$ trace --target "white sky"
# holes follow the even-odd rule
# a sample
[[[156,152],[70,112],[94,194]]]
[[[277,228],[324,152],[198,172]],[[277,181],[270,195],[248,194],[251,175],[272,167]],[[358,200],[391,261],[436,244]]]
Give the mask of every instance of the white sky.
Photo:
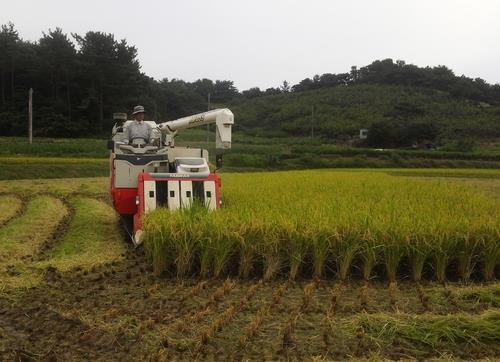
[[[352,65],[363,66],[377,59],[392,58],[423,66],[445,65],[454,70],[456,74],[482,78],[491,83],[500,83],[500,1],[492,0],[343,0],[300,0],[185,0],[181,1],[125,0],[26,0],[22,1],[0,0],[0,23],[13,22],[24,40],[37,40],[50,28],[61,27],[64,32],[84,34],[88,29],[113,33],[117,39],[126,38],[128,43],[137,47],[143,72],[155,78],[178,78],[191,81],[201,78],[233,80],[240,91],[255,86],[263,88],[279,86],[285,79],[293,84],[315,74],[348,72]]]

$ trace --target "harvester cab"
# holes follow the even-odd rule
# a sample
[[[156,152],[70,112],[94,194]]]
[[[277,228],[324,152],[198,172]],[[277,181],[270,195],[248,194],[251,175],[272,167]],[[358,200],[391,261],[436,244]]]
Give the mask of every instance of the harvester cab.
[[[142,220],[145,213],[159,207],[165,207],[171,210],[191,207],[195,202],[200,203],[212,211],[220,206],[220,195],[221,181],[220,176],[209,169],[209,155],[206,149],[175,146],[175,137],[180,130],[215,123],[216,127],[216,149],[231,149],[231,134],[234,117],[230,109],[218,109],[159,124],[146,120],[152,130],[150,141],[140,138],[126,140],[126,128],[135,121],[127,120],[127,115],[122,113],[114,113],[115,124],[108,145],[110,152],[110,192],[113,205],[129,226],[129,233],[135,245],[142,244]],[[217,168],[221,163],[221,155],[217,155]]]

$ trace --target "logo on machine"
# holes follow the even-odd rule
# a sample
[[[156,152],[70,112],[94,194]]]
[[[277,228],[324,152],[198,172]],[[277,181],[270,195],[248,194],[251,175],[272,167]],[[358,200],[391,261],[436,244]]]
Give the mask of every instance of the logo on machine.
[[[187,123],[191,124],[194,124],[203,122],[205,117],[203,116],[205,115],[202,115],[196,118],[194,118]]]

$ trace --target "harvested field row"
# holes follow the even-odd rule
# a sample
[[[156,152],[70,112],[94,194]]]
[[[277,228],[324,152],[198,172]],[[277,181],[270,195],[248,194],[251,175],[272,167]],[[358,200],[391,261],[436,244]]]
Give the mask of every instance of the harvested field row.
[[[21,199],[17,197],[9,195],[0,196],[0,226],[5,224],[20,213],[23,207],[23,203]]]
[[[495,331],[482,334],[476,325],[490,329],[500,304],[500,290],[497,284],[476,285],[450,284],[444,287],[436,283],[422,283],[422,293],[427,295],[430,309],[425,309],[420,302],[420,293],[414,283],[398,283],[396,314],[391,301],[391,293],[386,283],[370,282],[366,306],[359,299],[364,283],[339,284],[331,281],[318,281],[317,287],[311,288],[312,282],[250,282],[234,280],[210,281],[159,279],[151,276],[145,258],[136,252],[128,252],[126,259],[86,270],[63,272],[52,270],[44,274],[44,282],[18,296],[18,302],[0,301],[0,321],[5,338],[32,355],[51,353],[65,359],[83,358],[90,347],[92,356],[119,358],[123,360],[146,359],[170,360],[183,358],[240,359],[250,356],[254,359],[301,359],[316,355],[342,360],[350,356],[399,358],[403,356],[425,358],[447,353],[458,358],[493,356],[499,353],[495,343],[485,343]],[[399,340],[399,334],[389,335],[387,344],[378,340],[385,331],[383,321],[385,317],[398,329],[415,328],[425,332],[438,325],[451,333],[430,348],[426,340],[413,344]],[[472,346],[471,339],[454,341],[456,321],[482,343]],[[206,331],[214,331],[202,349],[200,339]],[[286,344],[284,337],[291,320],[294,325]],[[72,347],[56,343],[61,333]],[[55,321],[50,328],[41,329],[48,317]],[[331,324],[325,325],[325,317],[329,312]],[[324,335],[327,328],[331,328],[325,340]],[[13,347],[3,346],[11,353]],[[27,321],[25,313],[33,317]],[[253,330],[247,338],[249,328]]]
[[[178,276],[195,275],[220,277],[225,275],[258,276],[268,280],[286,275],[292,280],[298,277],[331,277],[335,275],[342,280],[355,273],[367,280],[377,274],[393,281],[402,274],[418,281],[425,277],[444,281],[448,278],[459,278],[465,281],[472,277],[493,280],[500,257],[500,202],[465,185],[437,180],[411,179],[391,176],[376,172],[303,171],[299,172],[286,172],[224,175],[224,195],[225,207],[211,214],[202,207],[173,213],[165,209],[157,209],[145,218],[145,246],[152,260],[156,274],[173,272]]]
[[[82,178],[68,179],[60,178],[47,180],[40,179],[30,180],[0,180],[0,187],[2,193],[24,195],[28,197],[38,194],[51,194],[60,197],[66,197],[74,194],[91,197],[107,196],[107,186],[109,182],[109,178]]]
[[[109,205],[99,200],[81,197],[72,198],[66,201],[47,195],[40,195],[28,200],[25,212],[14,218],[0,229],[0,239],[2,246],[0,250],[0,284],[2,288],[27,287],[40,283],[46,269],[50,267],[62,270],[70,270],[76,268],[87,268],[121,259],[126,246],[122,241],[122,236],[118,227],[117,217]]]

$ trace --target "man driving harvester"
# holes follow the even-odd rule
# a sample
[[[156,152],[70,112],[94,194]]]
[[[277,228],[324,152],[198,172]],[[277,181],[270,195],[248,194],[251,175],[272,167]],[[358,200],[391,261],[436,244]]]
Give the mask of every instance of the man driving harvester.
[[[126,143],[140,146],[147,144],[151,144],[154,142],[154,138],[153,129],[148,123],[144,122],[145,111],[144,106],[138,105],[134,107],[132,115],[133,115],[135,120],[126,127],[124,141]]]

